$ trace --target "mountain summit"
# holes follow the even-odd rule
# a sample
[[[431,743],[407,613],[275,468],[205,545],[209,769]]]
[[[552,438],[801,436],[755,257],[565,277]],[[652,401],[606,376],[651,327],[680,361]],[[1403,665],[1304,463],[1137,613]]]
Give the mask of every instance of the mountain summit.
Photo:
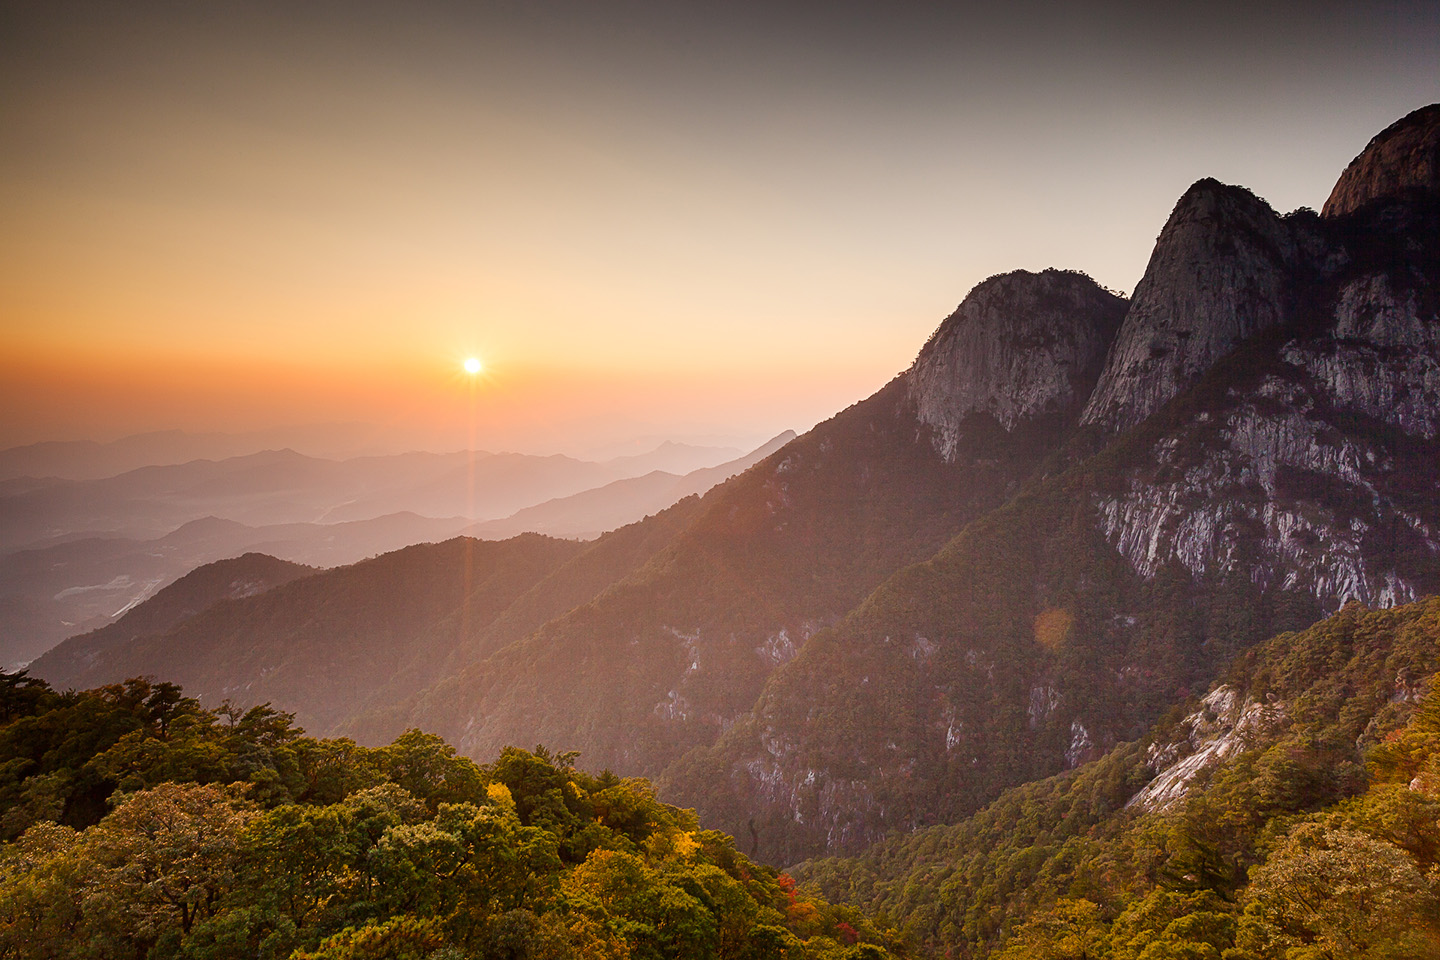
[[[1440,104],[1433,104],[1417,110],[1392,124],[1371,140],[1364,151],[1355,158],[1340,177],[1322,211],[1326,217],[1348,214],[1374,199],[1396,195],[1405,191],[1440,193]]]
[[[1134,426],[1194,381],[1239,342],[1284,320],[1287,271],[1296,258],[1297,238],[1266,203],[1246,190],[1207,179],[1197,182],[1181,197],[1160,235],[1097,386],[1082,415],[1082,422],[1117,430]]]
[[[1098,286],[1084,274],[1050,269],[1038,274],[1022,271],[992,277],[975,287],[951,316],[945,320],[922,349],[907,376],[918,420],[933,429],[936,448],[948,461],[956,458],[960,440],[976,419],[988,418],[1007,432],[1048,417],[1058,427],[1070,428],[1079,406],[1092,387],[1125,309],[1125,299]]]

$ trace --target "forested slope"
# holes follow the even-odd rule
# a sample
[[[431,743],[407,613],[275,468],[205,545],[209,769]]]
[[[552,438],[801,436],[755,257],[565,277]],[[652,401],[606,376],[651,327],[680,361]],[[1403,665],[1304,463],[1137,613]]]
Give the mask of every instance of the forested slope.
[[[142,675],[171,677],[212,706],[227,698],[248,704],[273,700],[284,704],[322,733],[372,702],[389,702],[421,688],[434,679],[459,638],[483,628],[506,611],[521,595],[585,549],[577,542],[527,535],[506,541],[477,541],[462,537],[438,544],[420,544],[351,565],[318,572],[252,595],[227,596],[154,632],[124,633],[93,656],[80,655],[92,642],[84,636],[66,641],[34,664],[34,673],[61,686],[90,687]],[[147,616],[157,597],[133,611]]]
[[[459,958],[707,958],[825,960],[883,960],[897,943],[857,911],[797,893],[791,879],[742,856],[729,837],[702,828],[692,813],[659,803],[646,782],[578,771],[573,756],[507,749],[492,764],[478,765],[433,736],[412,730],[385,748],[366,749],[346,740],[314,740],[270,707],[207,712],[172,684],[135,681],[85,692],[58,694],[42,682],[12,674],[0,678],[0,956],[19,958],[285,958],[300,960]]]
[[[879,844],[858,858],[812,861],[796,874],[833,899],[854,902],[888,917],[933,955],[970,958],[1213,958],[1261,960],[1307,958],[1440,956],[1440,892],[1434,887],[1440,844],[1440,597],[1395,609],[1374,611],[1355,605],[1299,633],[1282,634],[1241,656],[1209,694],[1176,709],[1144,737],[1074,771],[1012,789],[980,813],[956,825],[934,827]]]

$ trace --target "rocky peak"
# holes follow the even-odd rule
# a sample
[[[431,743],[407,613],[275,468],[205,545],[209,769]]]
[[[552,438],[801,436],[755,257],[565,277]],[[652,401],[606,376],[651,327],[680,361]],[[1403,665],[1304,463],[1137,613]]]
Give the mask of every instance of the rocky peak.
[[[1371,200],[1412,190],[1440,193],[1440,104],[1433,104],[1417,110],[1397,121],[1375,136],[1366,147],[1348,166],[1337,182],[1323,208],[1323,216],[1338,216],[1350,213]]]
[[[1296,238],[1268,204],[1245,189],[1206,179],[1197,182],[1181,197],[1161,233],[1094,392],[1082,415],[1082,422],[1119,431],[1135,425],[1196,380],[1204,371],[1241,341],[1284,320],[1284,296],[1288,265],[1296,258]]]
[[[977,417],[992,419],[1008,432],[1025,422],[1049,415],[1072,416],[1091,388],[1125,309],[1126,300],[1105,290],[1084,274],[1050,269],[1038,274],[1020,270],[991,278],[977,285],[925,344],[909,373],[909,386],[920,421],[932,427],[938,451],[953,461],[967,421]]]

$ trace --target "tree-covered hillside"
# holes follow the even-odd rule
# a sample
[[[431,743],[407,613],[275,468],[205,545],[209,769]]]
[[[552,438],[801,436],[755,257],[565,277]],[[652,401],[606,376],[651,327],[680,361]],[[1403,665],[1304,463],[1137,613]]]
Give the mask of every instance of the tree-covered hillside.
[[[796,870],[802,880],[833,899],[851,901],[893,921],[930,955],[960,958],[1278,960],[1440,956],[1440,686],[1440,597],[1400,608],[1373,612],[1355,604],[1305,631],[1279,635],[1242,656],[1208,696],[1175,710],[1146,737],[1077,770],[1012,789],[983,811],[959,824],[930,828],[876,846],[858,858],[814,861]]]
[[[798,893],[791,878],[741,856],[730,837],[701,828],[692,812],[659,803],[647,782],[577,770],[572,755],[506,748],[492,764],[477,765],[434,736],[411,730],[382,749],[309,737],[272,708],[207,711],[173,684],[134,680],[89,691],[61,693],[23,674],[0,674],[0,956],[11,958],[425,958],[796,958],[885,958],[897,944],[857,911]]]
[[[435,544],[419,544],[350,565],[317,572],[253,594],[220,599],[153,628],[120,626],[69,639],[32,664],[32,673],[59,687],[90,688],[144,675],[164,675],[213,707],[228,697],[249,705],[269,701],[284,705],[312,729],[324,734],[368,704],[388,704],[429,684],[455,649],[498,619],[522,596],[585,550],[581,543],[529,534],[504,541],[481,541],[462,537]],[[194,572],[192,579],[228,565],[223,560]],[[131,613],[148,614],[150,604],[141,604]]]

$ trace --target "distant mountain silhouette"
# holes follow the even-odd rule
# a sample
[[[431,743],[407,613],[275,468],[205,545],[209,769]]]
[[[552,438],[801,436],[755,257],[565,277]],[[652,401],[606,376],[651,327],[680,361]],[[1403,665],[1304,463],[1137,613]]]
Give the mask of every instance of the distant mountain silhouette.
[[[611,463],[593,463],[567,457],[485,453],[414,453],[337,461],[305,456],[292,450],[270,450],[230,459],[145,467],[103,479],[82,481],[18,479],[0,482],[0,552],[44,545],[44,541],[80,533],[150,539],[191,520],[213,515],[255,526],[307,522],[342,523],[409,511],[429,517],[467,517],[474,520],[509,516],[521,508],[654,470],[648,457],[627,458]],[[676,459],[673,451],[663,451],[657,459],[668,464]]]
[[[292,451],[270,451],[220,462],[203,461],[137,470],[95,482],[13,480],[0,483],[0,517],[8,517],[7,536],[80,527],[0,556],[0,664],[24,663],[75,632],[98,627],[198,565],[252,550],[319,567],[346,564],[411,544],[441,540],[464,531],[496,540],[528,531],[591,537],[663,509],[685,496],[702,492],[757,459],[758,454],[677,476],[652,470],[634,484],[551,502],[549,507],[477,528],[467,516],[423,516],[410,509],[373,514],[402,503],[442,509],[464,499],[464,508],[505,509],[592,482],[601,483],[658,465],[680,469],[729,453],[728,449],[666,443],[645,454],[620,457],[598,464],[564,458],[479,454],[473,471],[464,455],[417,454],[338,461],[306,457]],[[325,522],[268,521],[288,516],[314,516]],[[162,537],[143,532],[184,521]],[[262,521],[241,524],[237,516]]]
[[[794,431],[786,431],[745,456],[716,466],[699,468],[683,475],[659,470],[525,508],[502,520],[491,521],[468,528],[467,534],[488,538],[512,536],[522,532],[536,532],[556,536],[591,538],[654,514],[689,496],[703,494],[719,483],[744,471],[796,437]]]

